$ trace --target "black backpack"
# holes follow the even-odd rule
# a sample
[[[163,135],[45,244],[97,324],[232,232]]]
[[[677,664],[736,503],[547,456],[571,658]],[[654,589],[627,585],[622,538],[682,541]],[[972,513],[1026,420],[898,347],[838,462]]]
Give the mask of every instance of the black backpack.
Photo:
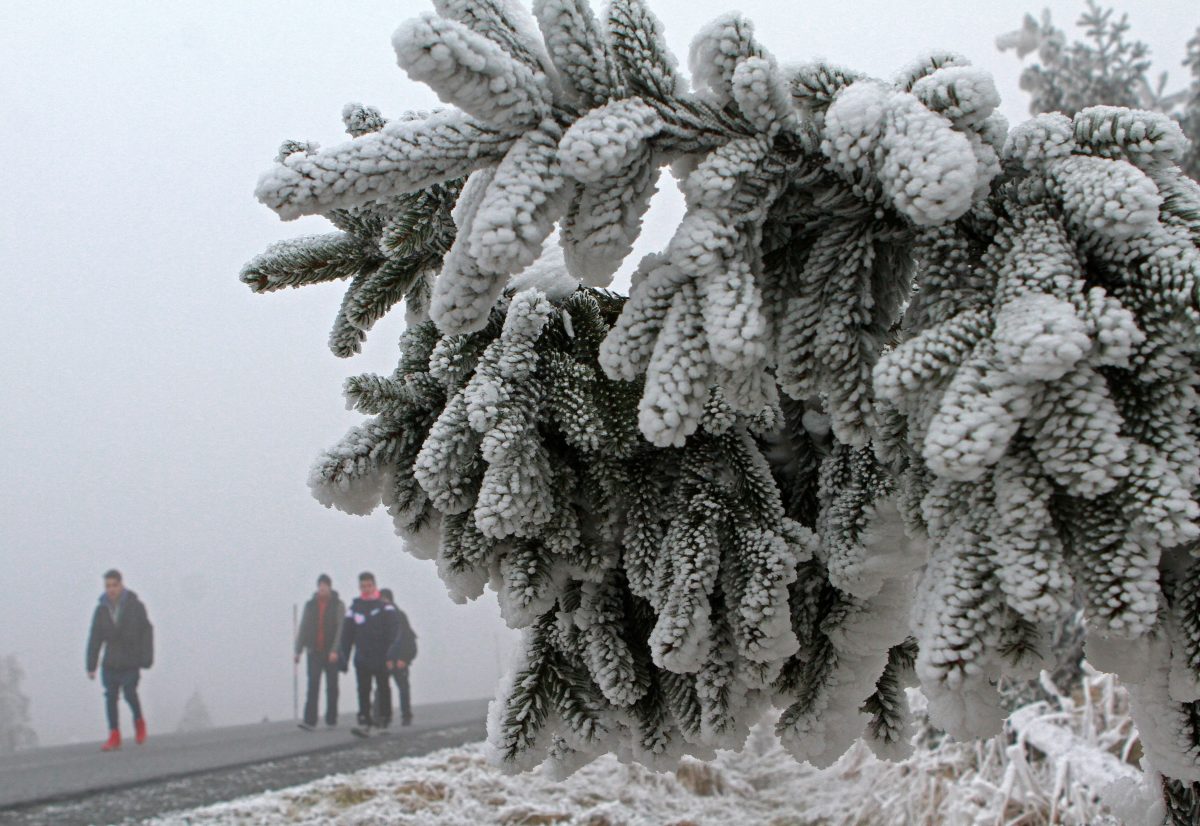
[[[154,631],[153,626],[147,618],[144,625],[139,653],[139,663],[141,668],[146,669],[151,668],[154,662]]]

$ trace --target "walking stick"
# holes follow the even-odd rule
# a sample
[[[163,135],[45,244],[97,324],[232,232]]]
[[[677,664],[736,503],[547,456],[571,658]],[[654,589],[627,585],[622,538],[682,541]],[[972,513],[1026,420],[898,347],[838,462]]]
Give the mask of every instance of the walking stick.
[[[293,656],[293,721],[298,720],[298,676],[299,664]],[[298,606],[294,602],[292,615],[293,623],[293,632],[292,639],[295,640],[298,633]]]

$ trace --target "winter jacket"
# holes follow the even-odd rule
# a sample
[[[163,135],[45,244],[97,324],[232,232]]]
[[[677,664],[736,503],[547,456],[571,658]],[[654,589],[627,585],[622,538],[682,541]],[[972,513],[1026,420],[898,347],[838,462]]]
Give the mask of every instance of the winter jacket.
[[[388,650],[386,658],[389,662],[399,660],[409,664],[414,660],[417,654],[417,643],[416,636],[404,612],[396,608],[399,621],[397,635]]]
[[[324,614],[324,647],[318,650],[318,619],[320,615],[318,595],[315,593],[305,605],[295,642],[295,652],[298,656],[306,649],[320,654],[324,654],[338,650],[339,636],[346,610],[336,591],[332,591]]]
[[[114,670],[126,670],[150,667],[153,661],[153,629],[144,605],[133,591],[125,589],[114,607],[105,594],[101,595],[93,616],[86,652],[86,669],[89,673],[96,671],[102,645],[104,649],[103,667]]]
[[[350,650],[354,648],[354,665],[358,668],[364,668],[381,671],[385,670],[388,650],[396,638],[399,628],[399,612],[394,606],[379,599],[365,600],[358,596],[345,614],[339,644],[339,661],[343,671],[348,670]]]

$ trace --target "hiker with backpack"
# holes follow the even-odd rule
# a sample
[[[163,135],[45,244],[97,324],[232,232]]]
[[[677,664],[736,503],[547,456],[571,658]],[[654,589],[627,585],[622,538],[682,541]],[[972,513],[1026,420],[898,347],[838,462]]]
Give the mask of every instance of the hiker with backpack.
[[[374,575],[364,571],[359,578],[360,595],[353,601],[344,618],[337,653],[337,660],[343,673],[349,669],[352,648],[358,691],[358,727],[351,732],[360,736],[367,736],[374,730],[385,730],[391,722],[391,701],[390,678],[386,663],[389,649],[396,638],[399,624],[397,608],[383,600],[377,588]],[[379,692],[377,706],[372,703],[372,690]]]
[[[121,573],[111,568],[103,575],[104,591],[94,612],[86,650],[86,669],[89,679],[95,680],[99,664],[101,681],[104,688],[109,736],[101,751],[111,752],[119,749],[121,745],[119,722],[119,697],[123,694],[133,716],[136,742],[140,745],[146,742],[147,730],[138,692],[141,670],[153,665],[153,629],[144,605],[133,591],[125,587]],[[104,652],[102,663],[100,657],[102,647]]]
[[[404,727],[412,724],[412,716],[409,677],[411,664],[417,653],[417,644],[416,637],[405,613],[396,607],[398,618],[397,634],[386,655],[387,660],[386,665],[396,684],[399,700],[401,723]],[[382,589],[380,593],[384,600],[394,606],[394,598],[390,589]]]

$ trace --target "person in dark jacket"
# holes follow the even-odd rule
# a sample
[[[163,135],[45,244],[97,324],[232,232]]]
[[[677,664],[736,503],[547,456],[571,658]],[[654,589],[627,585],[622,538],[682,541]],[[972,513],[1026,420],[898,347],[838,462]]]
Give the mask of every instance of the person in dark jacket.
[[[317,581],[317,590],[305,606],[295,642],[295,662],[299,663],[302,654],[307,651],[307,689],[302,728],[311,730],[317,725],[320,685],[323,676],[326,684],[326,704],[325,721],[327,726],[335,726],[337,722],[339,693],[338,688],[338,668],[336,655],[345,609],[327,574],[321,574]]]
[[[143,744],[147,738],[147,731],[137,690],[141,669],[150,667],[153,661],[153,645],[152,628],[145,607],[134,592],[124,587],[121,573],[114,568],[104,574],[105,589],[94,612],[86,652],[86,669],[89,679],[95,679],[102,646],[104,651],[100,672],[105,695],[109,737],[102,747],[102,751],[114,751],[120,748],[121,738],[119,727],[119,695],[123,693],[133,715],[137,744]]]
[[[389,676],[386,664],[388,650],[395,639],[399,623],[397,609],[383,601],[376,587],[374,575],[364,571],[359,577],[360,593],[346,613],[339,642],[338,656],[343,671],[347,671],[350,663],[350,653],[353,648],[358,692],[358,721],[360,726],[368,728],[374,725],[388,727],[391,717],[391,697]],[[372,714],[372,684],[378,691],[379,715]]]
[[[397,607],[397,613],[399,621],[397,635],[387,653],[387,667],[396,683],[401,717],[401,724],[405,726],[412,725],[412,715],[409,676],[411,664],[417,653],[416,637],[405,613]],[[386,602],[394,606],[395,602],[391,590],[386,588],[379,591]]]

